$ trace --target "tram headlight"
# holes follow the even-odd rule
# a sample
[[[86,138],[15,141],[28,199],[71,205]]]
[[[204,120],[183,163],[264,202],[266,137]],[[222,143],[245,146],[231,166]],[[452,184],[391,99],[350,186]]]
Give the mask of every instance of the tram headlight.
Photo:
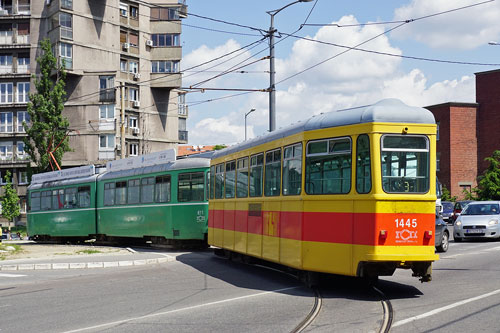
[[[496,225],[500,222],[496,219],[493,219],[489,221],[488,224],[490,226]]]

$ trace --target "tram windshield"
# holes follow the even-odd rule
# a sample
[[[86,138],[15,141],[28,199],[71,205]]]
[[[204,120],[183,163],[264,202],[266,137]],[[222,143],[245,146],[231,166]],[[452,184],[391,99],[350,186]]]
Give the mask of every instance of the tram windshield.
[[[381,161],[382,173],[382,182],[384,191],[388,193],[425,193],[429,191],[429,142],[427,136],[391,135],[384,135],[382,138]]]

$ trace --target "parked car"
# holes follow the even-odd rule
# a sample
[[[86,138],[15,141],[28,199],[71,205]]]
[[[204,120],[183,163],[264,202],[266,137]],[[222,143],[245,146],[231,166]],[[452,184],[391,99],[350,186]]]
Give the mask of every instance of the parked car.
[[[437,252],[445,252],[448,250],[449,246],[449,232],[447,227],[447,223],[443,220],[439,213],[437,209],[436,208],[435,227],[435,245]]]
[[[453,221],[453,224],[457,219],[458,217],[461,213],[464,208],[471,202],[474,202],[471,200],[465,200],[463,201],[457,201],[455,204],[452,217]]]
[[[442,204],[443,209],[442,213],[442,217],[445,222],[449,224],[452,224],[453,222],[452,218],[454,209],[454,204],[453,202],[443,201]]]
[[[483,201],[481,202],[471,202],[466,206],[457,219],[454,225],[454,241],[459,242],[466,238],[500,238],[500,201]]]

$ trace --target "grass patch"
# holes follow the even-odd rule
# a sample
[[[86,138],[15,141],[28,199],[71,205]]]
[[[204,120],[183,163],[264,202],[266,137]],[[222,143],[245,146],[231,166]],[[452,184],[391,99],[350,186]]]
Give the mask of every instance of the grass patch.
[[[7,251],[7,247],[13,247],[14,249],[7,252],[4,252],[0,253],[0,260],[4,260],[10,255],[19,253],[23,251],[22,247],[20,245],[14,244],[6,244],[0,243],[0,250],[3,251]]]
[[[78,254],[93,254],[102,253],[101,251],[97,250],[82,250],[80,251],[75,252]]]

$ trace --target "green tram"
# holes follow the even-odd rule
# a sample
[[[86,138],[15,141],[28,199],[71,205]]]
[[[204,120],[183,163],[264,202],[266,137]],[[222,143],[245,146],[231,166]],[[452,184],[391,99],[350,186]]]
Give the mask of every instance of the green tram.
[[[32,239],[46,241],[70,241],[94,238],[99,241],[126,242],[143,241],[161,245],[184,246],[207,246],[208,197],[207,192],[209,160],[202,158],[191,158],[141,167],[136,167],[107,171],[96,175],[93,168],[88,171],[82,176],[61,176],[54,172],[33,176],[40,176],[28,188],[28,234]],[[68,173],[77,168],[58,171]]]

